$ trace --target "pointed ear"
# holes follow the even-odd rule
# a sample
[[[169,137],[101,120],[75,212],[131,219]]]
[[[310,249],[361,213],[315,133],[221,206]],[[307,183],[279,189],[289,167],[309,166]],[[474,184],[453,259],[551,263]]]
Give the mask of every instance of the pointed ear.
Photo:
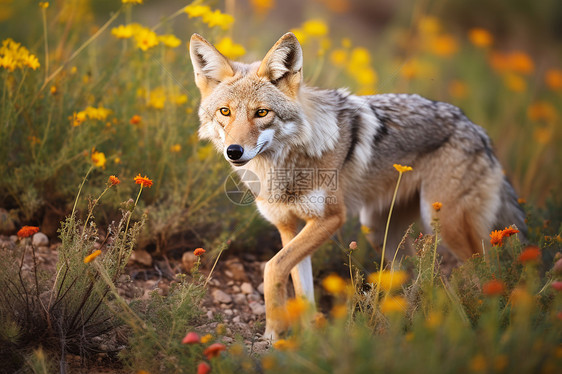
[[[215,86],[225,79],[234,75],[234,71],[227,58],[220,53],[217,49],[201,36],[197,34],[193,34],[190,41],[190,55],[194,70],[196,86],[200,89],[202,96],[206,96]]]
[[[302,50],[297,38],[293,33],[287,33],[280,38],[275,45],[271,48],[262,61],[257,73],[257,75],[268,79],[282,90],[293,97],[297,95],[302,79],[302,69],[303,61]]]

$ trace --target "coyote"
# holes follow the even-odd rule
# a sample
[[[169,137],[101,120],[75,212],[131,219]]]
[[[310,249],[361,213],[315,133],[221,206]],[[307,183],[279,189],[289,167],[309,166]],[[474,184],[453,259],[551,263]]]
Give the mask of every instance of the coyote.
[[[266,265],[264,273],[264,292],[266,312],[266,338],[277,339],[287,328],[275,312],[286,304],[286,287],[290,273],[297,297],[305,297],[314,304],[313,280],[310,256],[343,225],[347,214],[358,214],[361,224],[369,228],[368,239],[376,246],[381,246],[386,222],[397,178],[393,163],[412,166],[414,170],[404,175],[397,197],[387,243],[387,254],[391,259],[408,225],[419,219],[423,231],[430,232],[432,220],[437,214],[432,207],[433,202],[441,202],[440,219],[443,246],[462,261],[482,251],[491,229],[515,225],[523,232],[525,228],[524,217],[513,188],[503,175],[502,168],[492,150],[490,140],[484,130],[472,122],[456,106],[408,94],[384,94],[369,96],[356,96],[343,89],[329,90],[308,87],[303,81],[303,53],[297,38],[288,32],[271,48],[262,61],[246,64],[229,60],[197,33],[191,37],[190,52],[197,86],[201,93],[199,138],[211,141],[237,171],[251,172],[259,178],[259,191],[253,183],[247,187],[255,190],[257,206],[261,214],[279,229],[283,247]],[[299,222],[305,222],[304,226],[298,233]]]

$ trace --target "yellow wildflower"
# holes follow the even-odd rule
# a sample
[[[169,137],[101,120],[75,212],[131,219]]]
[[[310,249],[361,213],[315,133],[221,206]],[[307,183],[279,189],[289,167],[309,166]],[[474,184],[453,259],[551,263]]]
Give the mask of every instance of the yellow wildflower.
[[[122,3],[125,4],[135,4],[133,5],[142,4],[143,2],[143,0],[122,0]]]
[[[408,274],[404,271],[393,271],[383,270],[382,272],[378,272],[372,273],[368,276],[368,283],[379,284],[379,278],[380,280],[380,288],[386,292],[390,292],[401,288],[402,285],[406,282],[408,278]]]
[[[440,202],[434,202],[432,205],[433,209],[438,212],[439,211],[440,211],[442,207],[442,203]]]
[[[184,8],[184,12],[188,14],[189,18],[200,17],[202,17],[212,12],[211,8],[209,6],[203,5],[198,5],[194,3],[192,3]]]
[[[158,37],[158,40],[167,47],[174,48],[178,47],[181,43],[181,40],[174,35],[172,34],[165,34],[167,35],[162,35]]]
[[[493,42],[493,38],[489,31],[485,29],[481,28],[474,28],[470,29],[468,34],[470,42],[475,46],[483,48],[491,46]]]
[[[230,59],[236,59],[239,57],[245,55],[246,51],[242,45],[234,43],[230,37],[223,37],[215,46],[223,55]]]
[[[17,67],[17,62],[10,56],[0,56],[0,67],[1,67],[11,72],[13,72]]]
[[[122,25],[117,26],[119,27],[113,28],[112,27],[111,34],[113,35],[117,38],[121,39],[125,39],[130,38],[133,36],[134,27],[131,27],[131,25],[126,25],[128,26]]]
[[[320,37],[324,36],[328,34],[328,27],[326,23],[322,20],[318,19],[312,19],[314,20],[309,20],[303,23],[302,26],[303,32],[308,35],[314,37]]]
[[[409,166],[405,166],[398,164],[393,164],[393,166],[398,172],[403,173],[408,171],[412,171],[413,169],[413,168]]]
[[[331,52],[330,56],[330,60],[333,65],[337,67],[344,67],[348,59],[348,52],[343,49],[336,49]]]
[[[406,311],[408,305],[407,301],[404,297],[398,296],[394,296],[392,297],[388,297],[383,300],[380,307],[383,314],[389,314],[402,313]]]
[[[92,152],[91,159],[94,165],[94,166],[99,167],[105,168],[106,160],[105,154],[102,152],[98,152],[93,149]]]
[[[534,130],[533,135],[536,141],[540,144],[548,144],[551,140],[554,132],[552,128],[550,127],[539,127]]]
[[[48,8],[49,6],[49,2],[39,2],[39,7],[40,7],[44,9]]]
[[[346,291],[346,282],[339,276],[335,274],[331,274],[327,276],[327,277],[323,279],[322,284],[324,288],[327,291],[332,294],[340,294]]]
[[[443,314],[440,312],[435,311],[431,311],[427,317],[425,323],[426,327],[430,328],[431,329],[435,329],[440,326],[443,320]]]
[[[202,336],[200,340],[202,344],[205,344],[212,340],[213,336],[211,334],[207,334],[203,336]]]
[[[504,83],[506,87],[510,90],[514,92],[523,92],[527,89],[527,84],[525,80],[520,76],[515,74],[509,73],[504,76]]]
[[[170,147],[170,151],[173,153],[177,153],[181,151],[181,149],[182,149],[180,144],[175,144]]]
[[[111,110],[100,106],[96,108],[92,107],[93,106],[88,106],[84,111],[84,112],[89,119],[98,120],[102,121],[106,119],[111,112]]]
[[[530,56],[525,53],[521,51],[514,51],[509,55],[508,60],[510,68],[512,71],[523,74],[531,74],[534,70],[534,63],[530,57]]]
[[[84,258],[84,263],[86,264],[92,261],[101,254],[101,250],[98,249],[89,255]]]
[[[334,305],[330,312],[330,313],[334,318],[339,319],[344,318],[346,317],[348,312],[346,304],[338,304]]]
[[[274,5],[274,0],[251,0],[252,7],[253,7],[257,14],[264,15],[269,12],[269,11],[275,4]]]
[[[78,112],[74,112],[72,117],[70,117],[73,126],[76,127],[81,125],[86,119],[86,114],[84,111],[80,111]]]
[[[32,54],[24,47],[20,43],[16,43],[13,39],[9,38],[2,41],[2,45],[0,47],[0,67],[12,72],[16,69],[23,69],[25,66],[36,70],[40,65],[36,56]]]
[[[274,348],[280,351],[286,351],[291,350],[289,351],[295,350],[298,346],[298,342],[294,339],[280,339],[274,343],[273,344],[273,348]]]
[[[302,298],[295,298],[287,301],[286,306],[286,319],[288,323],[292,324],[299,320],[304,313],[308,310],[309,306],[308,302]]]
[[[299,42],[300,44],[304,45],[306,44],[308,40],[307,36],[302,29],[298,28],[299,29],[291,29],[290,32],[292,32],[295,36]]]
[[[147,106],[152,108],[159,109],[163,109],[166,101],[166,95],[163,87],[158,87],[156,88],[150,92],[148,101]]]
[[[363,66],[368,65],[371,63],[371,59],[369,51],[366,48],[362,47],[356,47],[351,51],[350,64],[350,68],[352,69],[358,66]]]
[[[154,46],[158,45],[159,41],[157,34],[151,30],[147,28],[142,28],[134,35],[137,43],[137,47],[144,51],[146,51]]]
[[[365,235],[366,235],[372,232],[372,231],[368,226],[362,225],[361,228],[361,232]]]
[[[418,24],[418,28],[421,34],[424,35],[434,35],[440,32],[441,26],[439,21],[436,17],[430,16],[426,16],[421,19]]]
[[[224,30],[228,30],[234,21],[234,17],[229,14],[223,13],[219,10],[215,10],[214,12],[210,12],[203,15],[203,20],[209,27],[213,27],[218,26]]]

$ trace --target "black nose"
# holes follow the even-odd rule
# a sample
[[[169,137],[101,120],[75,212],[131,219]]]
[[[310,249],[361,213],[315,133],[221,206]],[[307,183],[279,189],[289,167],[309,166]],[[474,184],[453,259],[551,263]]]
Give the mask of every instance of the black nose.
[[[243,147],[237,144],[232,144],[234,145],[230,145],[227,149],[227,156],[232,160],[237,160],[241,158],[243,154],[244,151]]]

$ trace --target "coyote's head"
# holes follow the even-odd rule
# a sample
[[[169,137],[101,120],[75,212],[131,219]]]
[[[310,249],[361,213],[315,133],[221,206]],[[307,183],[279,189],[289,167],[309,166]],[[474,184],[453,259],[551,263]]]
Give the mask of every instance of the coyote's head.
[[[302,108],[298,98],[302,83],[302,50],[296,37],[291,33],[287,33],[271,48],[262,61],[247,64],[231,61],[224,56],[213,46],[199,35],[195,34],[191,37],[190,53],[195,75],[195,81],[202,95],[199,113],[201,123],[199,134],[200,138],[211,140],[228,161],[237,166],[244,165],[258,155],[277,156],[283,151],[278,144],[303,146],[308,135]]]

